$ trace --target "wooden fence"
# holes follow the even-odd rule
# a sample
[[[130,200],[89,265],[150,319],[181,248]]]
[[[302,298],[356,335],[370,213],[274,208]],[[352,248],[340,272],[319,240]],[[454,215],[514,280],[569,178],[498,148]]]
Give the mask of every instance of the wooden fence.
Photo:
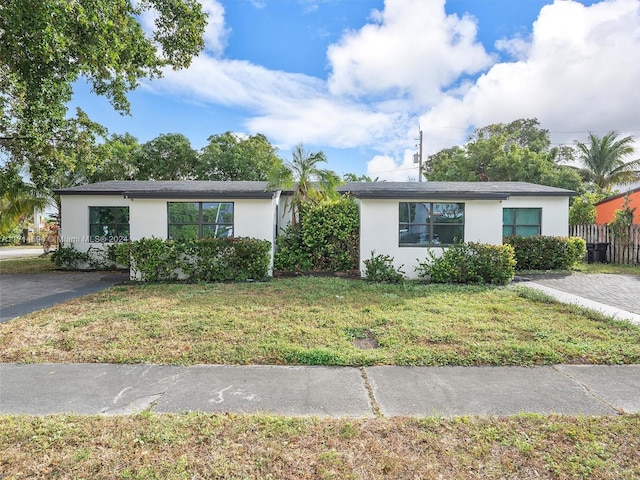
[[[582,237],[589,244],[608,244],[606,247],[606,261],[610,263],[623,264],[631,264],[640,265],[640,225],[634,224],[630,226],[623,238],[612,236],[608,225],[600,225],[592,224],[590,225],[578,225],[570,226],[570,236]]]

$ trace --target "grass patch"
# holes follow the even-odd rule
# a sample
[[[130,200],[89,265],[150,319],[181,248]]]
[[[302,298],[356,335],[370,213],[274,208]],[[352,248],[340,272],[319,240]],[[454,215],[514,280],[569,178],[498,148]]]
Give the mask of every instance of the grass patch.
[[[640,276],[640,265],[619,265],[615,264],[593,263],[592,264],[586,263],[580,263],[571,268],[572,270],[584,273],[614,274],[636,275]]]
[[[603,479],[640,478],[640,415],[610,417],[518,416],[514,417],[438,419],[434,418],[350,419],[287,418],[261,415],[217,415],[197,413],[178,415],[158,415],[144,413],[136,416],[96,417],[60,415],[43,417],[9,416],[0,417],[0,470],[4,478],[35,478],[151,479],[214,478],[376,479],[391,478],[454,479],[553,478],[594,478]]]
[[[0,274],[15,274],[38,273],[49,272],[55,270],[56,268],[49,256],[24,256],[26,257],[10,258],[0,258]]]
[[[180,285],[176,284],[117,286],[97,294],[69,301],[53,308],[31,314],[0,325],[0,362],[94,362],[117,363],[208,364],[419,365],[477,365],[608,364],[640,363],[640,327],[625,322],[615,321],[578,307],[560,304],[526,288],[505,288],[418,284],[386,285],[335,278],[298,277],[261,283]],[[364,339],[377,348],[359,348],[358,341]]]

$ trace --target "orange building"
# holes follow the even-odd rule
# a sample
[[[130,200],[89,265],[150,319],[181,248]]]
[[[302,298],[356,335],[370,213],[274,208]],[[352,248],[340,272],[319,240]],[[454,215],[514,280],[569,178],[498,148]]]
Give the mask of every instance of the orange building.
[[[633,224],[640,224],[640,187],[639,187],[624,193],[609,197],[595,204],[596,212],[596,224],[606,224],[612,222],[615,216],[614,212],[619,209],[621,209],[625,200],[625,196],[629,193],[629,204],[632,209],[635,208]]]

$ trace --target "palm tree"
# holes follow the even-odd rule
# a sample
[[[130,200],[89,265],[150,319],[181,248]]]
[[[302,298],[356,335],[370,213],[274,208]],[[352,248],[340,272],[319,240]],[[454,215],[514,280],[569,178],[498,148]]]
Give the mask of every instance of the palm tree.
[[[41,210],[45,208],[48,202],[48,198],[36,190],[34,186],[28,183],[20,182],[15,182],[7,188],[0,198],[0,232],[5,232],[9,231],[16,226],[30,215],[34,213],[34,209]]]
[[[614,184],[628,184],[640,179],[640,158],[625,163],[624,159],[635,152],[632,145],[635,139],[632,135],[617,140],[618,132],[612,131],[601,138],[589,132],[589,140],[588,144],[576,142],[581,160],[585,167],[579,171],[584,179],[595,184],[599,192],[607,192]]]
[[[321,151],[314,153],[305,150],[301,142],[294,149],[291,162],[284,162],[272,170],[268,177],[268,188],[293,190],[293,194],[288,203],[288,207],[292,214],[291,226],[295,227],[298,221],[300,209],[305,202],[317,200],[323,198],[330,198],[337,195],[336,188],[341,182],[339,176],[334,172],[330,170],[319,168],[319,164],[327,161],[325,154]]]

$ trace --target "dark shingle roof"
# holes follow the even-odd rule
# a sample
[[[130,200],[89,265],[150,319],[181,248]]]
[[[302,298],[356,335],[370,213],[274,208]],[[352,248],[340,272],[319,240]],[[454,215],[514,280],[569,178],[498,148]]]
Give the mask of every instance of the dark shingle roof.
[[[514,196],[574,196],[576,192],[569,190],[521,182],[352,182],[341,186],[338,190],[342,193],[348,193],[358,198],[385,199],[397,199],[420,198],[439,200],[504,199]],[[56,190],[55,193],[61,195],[121,195],[131,198],[222,198],[226,199],[239,198],[273,198],[275,192],[267,189],[267,182],[251,181],[109,181]]]
[[[571,196],[576,195],[575,191],[523,182],[351,182],[339,188],[342,193],[348,193],[358,198],[384,199],[399,198],[427,198],[436,200],[475,199],[506,199],[512,196]]]
[[[223,198],[227,199],[234,198],[273,198],[275,192],[266,189],[268,182],[252,181],[195,181],[109,181],[90,184],[57,190],[54,192],[59,195],[121,195],[131,198]]]

